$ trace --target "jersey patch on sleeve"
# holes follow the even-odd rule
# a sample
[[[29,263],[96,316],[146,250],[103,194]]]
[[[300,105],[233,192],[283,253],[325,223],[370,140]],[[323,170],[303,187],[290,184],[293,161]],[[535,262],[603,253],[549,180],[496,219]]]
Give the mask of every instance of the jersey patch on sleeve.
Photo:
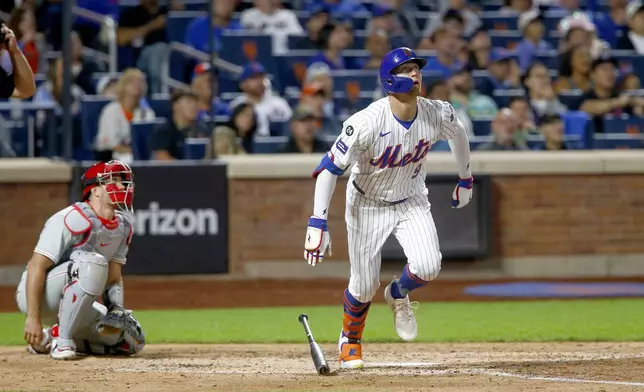
[[[348,126],[347,126],[345,130],[345,134],[348,136],[352,136],[354,132],[354,128],[350,125]]]
[[[87,232],[92,228],[92,224],[88,217],[75,205],[72,210],[68,212],[64,219],[64,223],[66,227],[72,235],[79,235],[83,234]]]
[[[345,142],[341,139],[339,139],[336,143],[336,147],[341,153],[346,154],[349,148]]]

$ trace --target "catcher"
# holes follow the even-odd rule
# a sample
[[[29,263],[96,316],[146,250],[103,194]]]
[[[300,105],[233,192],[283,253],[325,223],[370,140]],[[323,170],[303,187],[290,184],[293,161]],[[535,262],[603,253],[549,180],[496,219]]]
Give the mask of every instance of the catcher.
[[[19,309],[27,316],[23,335],[29,345],[28,351],[34,353],[49,353],[53,359],[67,360],[76,358],[78,352],[93,354],[134,354],[143,348],[145,339],[139,324],[130,313],[123,308],[123,288],[121,270],[125,263],[133,232],[132,222],[124,212],[133,213],[134,183],[132,169],[123,162],[113,160],[95,164],[86,171],[82,178],[82,200],[56,213],[47,220],[17,289],[16,298]],[[95,301],[101,298],[105,308]],[[43,330],[43,324],[52,326]]]

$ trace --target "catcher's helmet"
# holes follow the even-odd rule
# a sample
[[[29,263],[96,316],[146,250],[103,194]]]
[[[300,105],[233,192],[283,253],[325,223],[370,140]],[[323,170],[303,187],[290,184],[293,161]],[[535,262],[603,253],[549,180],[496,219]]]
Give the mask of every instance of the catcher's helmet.
[[[90,167],[83,175],[81,179],[83,189],[82,192],[82,199],[87,200],[90,194],[91,189],[97,186],[104,186],[106,191],[109,196],[112,203],[118,208],[133,212],[132,206],[134,191],[133,173],[131,169],[126,163],[116,160],[112,160],[108,162],[99,162]]]
[[[417,56],[414,51],[406,47],[399,47],[389,52],[383,59],[380,66],[380,80],[383,88],[386,93],[404,93],[408,92],[412,89],[413,85],[412,79],[407,77],[394,75],[393,72],[398,66],[410,62],[416,63],[421,70],[426,65],[427,61],[426,59]]]

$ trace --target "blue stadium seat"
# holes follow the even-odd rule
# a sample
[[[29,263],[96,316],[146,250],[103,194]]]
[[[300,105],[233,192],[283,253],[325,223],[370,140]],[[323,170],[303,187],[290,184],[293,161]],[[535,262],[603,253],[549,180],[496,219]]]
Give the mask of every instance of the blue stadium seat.
[[[582,92],[578,90],[569,90],[567,91],[561,91],[558,95],[560,102],[565,106],[569,108],[576,108],[579,106],[580,102],[579,102],[582,95]]]
[[[253,152],[257,154],[268,154],[275,153],[280,145],[288,141],[288,137],[282,136],[284,137],[256,137],[253,143],[254,147]]]
[[[517,23],[519,19],[515,16],[506,16],[502,15],[498,12],[483,12],[481,15],[481,19],[483,26],[488,30],[505,30],[516,31],[518,28]]]
[[[562,118],[564,123],[564,134],[570,141],[566,144],[572,149],[592,149],[592,136],[593,132],[592,121],[590,121],[590,117],[587,113],[579,111],[570,111],[563,114]]]
[[[169,42],[180,42],[184,43],[185,35],[188,27],[195,18],[207,16],[207,12],[203,11],[199,12],[195,11],[171,11],[168,15],[166,25],[166,35]]]
[[[506,107],[512,97],[521,97],[525,95],[525,91],[522,89],[498,89],[494,91],[492,97],[499,108]]]
[[[289,134],[290,132],[289,121],[284,121],[286,122],[271,122],[269,123],[269,127],[270,135],[273,136],[284,136]]]
[[[133,123],[131,127],[131,143],[133,154],[135,160],[148,160],[151,158],[150,139],[153,132],[156,128],[165,124],[167,120],[163,118],[156,118],[158,119],[143,122]]]
[[[27,120],[7,121],[6,118],[3,122],[10,134],[11,142],[11,146],[17,157],[30,157],[31,148],[30,144],[32,144],[36,141],[30,141],[28,122]],[[34,137],[33,133],[30,137]]]
[[[205,158],[207,149],[210,144],[211,140],[210,138],[186,138],[184,146],[184,159],[200,160]]]
[[[475,135],[478,136],[483,136],[490,135],[491,133],[491,121],[489,120],[478,120],[472,119],[473,129]]]
[[[366,91],[373,92],[378,86],[378,72],[370,70],[344,70],[340,71],[332,71],[333,83],[333,88],[334,92],[342,93],[346,93],[350,90],[352,90],[352,86],[358,89],[357,92]]]
[[[224,60],[242,66],[254,61],[261,63],[269,74],[278,75],[278,63],[273,55],[273,50],[272,37],[268,35],[263,35],[251,34],[241,31],[226,31],[222,33],[222,49],[219,56]]]
[[[640,149],[644,148],[644,135],[640,134],[628,134],[609,133],[605,134],[596,134],[593,138],[593,149]]]
[[[624,115],[620,117],[606,116],[604,119],[604,133],[629,134],[644,134],[644,119],[637,116],[632,116]]]
[[[154,94],[148,101],[151,108],[155,113],[156,117],[162,117],[168,119],[172,119],[172,107],[171,98],[166,94]]]
[[[81,108],[80,112],[81,116],[82,138],[82,144],[85,149],[92,151],[94,143],[94,140],[98,131],[99,120],[101,112],[105,106],[111,102],[111,99],[99,96],[85,96],[81,102]]]
[[[536,61],[543,63],[548,69],[553,70],[557,70],[559,65],[559,58],[556,51],[551,51],[547,52],[541,52],[537,53],[536,57]]]
[[[630,51],[612,51],[612,55],[618,60],[620,70],[627,72],[633,72],[642,80],[644,80],[644,56],[638,55],[637,53]]]

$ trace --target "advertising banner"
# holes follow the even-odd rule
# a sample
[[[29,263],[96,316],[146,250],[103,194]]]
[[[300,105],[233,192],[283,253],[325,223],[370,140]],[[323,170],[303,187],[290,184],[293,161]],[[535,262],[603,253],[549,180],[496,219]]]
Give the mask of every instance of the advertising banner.
[[[490,210],[491,206],[490,199],[490,178],[486,176],[475,176],[473,199],[466,207],[459,209],[451,209],[451,201],[452,193],[457,182],[453,176],[428,176],[426,182],[429,192],[428,198],[431,204],[431,212],[437,228],[442,256],[446,259],[482,258],[489,254],[491,233]],[[382,261],[397,261],[406,260],[403,250],[393,235],[386,242],[382,251]]]
[[[228,269],[228,182],[226,176],[226,164],[218,162],[196,162],[183,161],[170,163],[160,162],[137,162],[131,166],[134,173],[135,186],[134,209],[134,235],[128,255],[128,261],[123,274],[150,275],[181,274],[207,274],[226,273]],[[79,179],[87,164],[77,170]]]

